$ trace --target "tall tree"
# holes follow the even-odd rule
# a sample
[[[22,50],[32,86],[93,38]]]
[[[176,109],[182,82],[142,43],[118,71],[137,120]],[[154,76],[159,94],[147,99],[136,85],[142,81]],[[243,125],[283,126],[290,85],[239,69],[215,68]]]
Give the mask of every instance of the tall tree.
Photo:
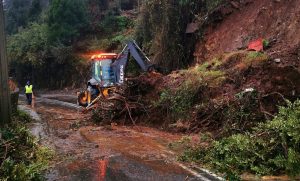
[[[64,44],[69,45],[73,42],[73,40],[79,36],[81,31],[87,24],[87,13],[86,2],[83,0],[52,0],[50,6],[48,16],[48,20],[50,40],[56,42],[58,41]]]
[[[9,34],[12,34],[17,32],[19,27],[25,27],[27,23],[28,19],[28,14],[31,4],[31,0],[11,0],[7,2],[7,12],[6,17],[7,15],[6,29]]]
[[[42,11],[42,9],[41,0],[33,0],[31,4],[31,8],[30,6],[28,17],[29,21],[36,21],[41,13]]]
[[[107,11],[109,4],[108,0],[88,0],[88,14],[90,27],[90,31],[92,32],[96,32],[100,30],[101,28],[100,29],[101,22],[104,16],[106,11]]]

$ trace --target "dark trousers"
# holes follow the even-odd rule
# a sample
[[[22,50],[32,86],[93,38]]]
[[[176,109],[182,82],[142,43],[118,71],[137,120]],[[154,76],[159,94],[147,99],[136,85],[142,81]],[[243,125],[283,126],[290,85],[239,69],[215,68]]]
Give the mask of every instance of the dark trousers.
[[[26,96],[28,105],[31,105],[32,103],[32,93],[26,93]]]

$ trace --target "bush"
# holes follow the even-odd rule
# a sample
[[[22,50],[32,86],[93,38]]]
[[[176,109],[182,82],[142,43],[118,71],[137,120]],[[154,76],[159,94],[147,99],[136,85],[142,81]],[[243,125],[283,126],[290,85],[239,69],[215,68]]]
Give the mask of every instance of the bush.
[[[175,81],[174,87],[177,87],[173,90],[165,90],[161,93],[159,101],[155,105],[163,110],[165,110],[169,113],[175,118],[185,118],[189,117],[188,111],[192,108],[199,99],[204,91],[204,90],[208,89],[212,87],[219,86],[225,79],[225,73],[219,70],[214,70],[219,64],[218,60],[214,60],[214,61],[200,65],[190,69],[180,71],[182,81],[179,82]]]
[[[243,133],[246,131],[250,131],[253,127],[258,125],[263,119],[264,121],[264,116],[260,109],[259,94],[260,93],[255,90],[250,90],[249,88],[249,91],[243,91],[235,95],[235,99],[225,107],[224,106],[223,115],[223,123],[222,128],[223,130],[223,134],[231,135],[235,133]]]
[[[34,23],[8,39],[8,55],[11,62],[11,66],[15,71],[17,80],[21,85],[25,84],[27,80],[31,80],[34,83],[35,87],[47,87],[56,88],[66,86],[72,86],[81,80],[87,72],[86,69],[86,64],[84,64],[78,56],[73,53],[73,48],[62,44],[51,44],[48,40],[48,36],[47,32],[48,26],[44,24]]]
[[[237,178],[241,173],[248,172],[262,175],[271,174],[275,175],[282,174],[287,174],[291,176],[300,176],[300,136],[299,132],[300,128],[300,101],[298,100],[293,103],[287,102],[287,107],[281,107],[278,115],[272,120],[265,123],[262,123],[255,127],[252,132],[241,134],[236,134],[213,142],[213,144],[209,147],[196,149],[187,151],[182,158],[185,160],[190,159],[199,161],[223,173],[227,173],[227,178]]]
[[[103,21],[101,26],[104,31],[104,33],[109,35],[110,34],[114,32],[120,32],[132,26],[133,24],[131,20],[129,18],[122,16],[108,15],[108,17],[107,15]]]
[[[16,118],[17,116],[18,121],[25,123],[28,123],[32,121],[31,117],[25,112],[23,111],[17,110],[16,114],[15,112],[14,115]]]
[[[51,151],[47,148],[39,146],[36,141],[34,137],[32,136],[24,125],[24,120],[28,119],[24,112],[19,112],[19,114],[14,115],[12,125],[9,127],[0,129],[0,136],[1,134],[0,143],[0,161],[1,165],[0,170],[0,180],[15,181],[41,180],[43,180],[42,173],[47,167],[48,163],[52,156]]]
[[[158,107],[163,108],[168,113],[170,113],[172,117],[177,119],[180,118],[188,118],[189,114],[187,113],[194,104],[197,97],[196,95],[200,89],[200,88],[203,84],[202,83],[202,79],[200,78],[194,77],[196,78],[191,78],[183,82],[182,85],[177,88],[174,92],[166,90],[161,93],[159,101],[155,104]]]
[[[13,61],[18,61],[18,63],[25,63],[34,65],[32,66],[37,66],[43,64],[43,60],[46,60],[44,59],[50,55],[46,54],[48,53],[48,46],[49,48],[47,33],[47,25],[43,24],[32,23],[32,24],[28,26],[28,28],[22,30],[17,34],[11,36],[8,40],[8,47],[7,45],[9,59]]]

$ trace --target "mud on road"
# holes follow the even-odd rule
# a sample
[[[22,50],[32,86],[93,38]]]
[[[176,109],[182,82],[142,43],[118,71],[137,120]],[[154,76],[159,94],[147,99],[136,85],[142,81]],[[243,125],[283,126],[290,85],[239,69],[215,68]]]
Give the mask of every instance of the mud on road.
[[[86,181],[141,180],[204,180],[218,180],[204,172],[200,173],[193,171],[179,163],[176,162],[176,155],[168,149],[168,144],[181,138],[181,136],[163,132],[151,128],[143,127],[130,127],[113,125],[104,127],[100,127],[95,125],[89,120],[87,115],[83,114],[74,106],[66,106],[63,102],[56,100],[52,101],[44,98],[37,98],[34,110],[30,112],[35,116],[36,120],[30,126],[32,133],[38,137],[40,143],[51,148],[56,152],[56,156],[50,169],[45,174],[46,179],[52,181],[56,180],[77,181]],[[28,110],[21,100],[21,107]]]

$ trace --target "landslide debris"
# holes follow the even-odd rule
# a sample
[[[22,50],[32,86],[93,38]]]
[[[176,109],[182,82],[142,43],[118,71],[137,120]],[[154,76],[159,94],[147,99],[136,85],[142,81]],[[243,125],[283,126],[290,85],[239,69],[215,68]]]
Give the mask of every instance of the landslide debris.
[[[300,44],[298,36],[300,12],[298,8],[299,1],[291,0],[287,3],[282,1],[256,1],[252,0],[242,1],[225,1],[211,10],[207,15],[204,23],[200,17],[195,23],[200,26],[199,30],[203,31],[203,38],[199,39],[194,51],[195,61],[194,66],[185,70],[173,71],[171,74],[154,79],[149,77],[150,82],[157,82],[150,91],[152,105],[150,121],[156,124],[162,124],[169,129],[192,132],[198,132],[202,130],[212,130],[222,134],[227,126],[238,129],[232,132],[242,132],[252,127],[254,122],[270,119],[279,111],[277,105],[285,105],[284,99],[295,100],[299,98],[300,88],[300,67],[299,54]],[[258,38],[262,38],[269,42],[267,49],[262,52],[246,51],[247,45]],[[236,123],[239,119],[240,123]]]

